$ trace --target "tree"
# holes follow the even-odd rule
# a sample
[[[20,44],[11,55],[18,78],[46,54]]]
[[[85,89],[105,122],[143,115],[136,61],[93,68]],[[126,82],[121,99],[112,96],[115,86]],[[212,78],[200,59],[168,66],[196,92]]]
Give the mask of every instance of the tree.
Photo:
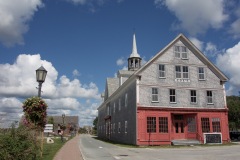
[[[82,128],[80,127],[78,131],[78,133],[82,134],[86,134],[87,132],[86,128]]]
[[[227,96],[227,105],[229,109],[228,115],[229,121],[229,126],[230,130],[236,130],[240,128],[240,97],[234,96]]]
[[[97,134],[97,127],[98,121],[98,117],[96,117],[93,122],[93,134]]]
[[[53,117],[49,117],[48,120],[48,124],[54,124],[54,120]]]

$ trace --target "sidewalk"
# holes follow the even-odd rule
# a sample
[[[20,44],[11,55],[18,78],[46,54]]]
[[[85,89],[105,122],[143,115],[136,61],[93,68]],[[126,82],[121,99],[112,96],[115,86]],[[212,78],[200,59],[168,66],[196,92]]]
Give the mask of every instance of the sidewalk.
[[[75,136],[73,139],[72,139],[68,141],[64,145],[57,153],[54,158],[54,160],[83,160],[83,158],[80,151],[79,145],[80,135]]]

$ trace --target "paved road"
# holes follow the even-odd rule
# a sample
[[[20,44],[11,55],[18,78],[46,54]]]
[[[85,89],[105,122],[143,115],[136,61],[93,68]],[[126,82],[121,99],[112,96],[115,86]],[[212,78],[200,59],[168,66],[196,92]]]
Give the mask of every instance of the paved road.
[[[190,147],[170,148],[134,148],[122,147],[103,142],[95,139],[89,135],[81,135],[80,142],[80,148],[84,159],[87,160],[240,160],[240,145],[222,146],[211,146],[207,147],[199,146]]]

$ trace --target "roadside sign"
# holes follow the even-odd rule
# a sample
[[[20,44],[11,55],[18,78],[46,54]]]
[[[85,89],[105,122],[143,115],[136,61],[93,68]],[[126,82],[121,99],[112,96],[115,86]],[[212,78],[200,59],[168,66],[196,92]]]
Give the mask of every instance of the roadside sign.
[[[44,133],[52,133],[53,131],[53,124],[46,124],[44,129]]]

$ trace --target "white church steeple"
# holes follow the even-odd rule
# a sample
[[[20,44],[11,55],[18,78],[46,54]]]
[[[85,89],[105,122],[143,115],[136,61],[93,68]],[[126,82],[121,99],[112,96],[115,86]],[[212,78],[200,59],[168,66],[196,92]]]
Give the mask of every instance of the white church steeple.
[[[128,59],[128,70],[134,71],[139,69],[141,66],[141,58],[137,51],[136,39],[135,34],[134,32],[133,39],[132,53],[131,53],[129,58]]]
[[[133,41],[132,52],[130,56],[130,58],[133,57],[140,57],[140,56],[137,51],[137,47],[136,43],[135,32],[133,36]]]

